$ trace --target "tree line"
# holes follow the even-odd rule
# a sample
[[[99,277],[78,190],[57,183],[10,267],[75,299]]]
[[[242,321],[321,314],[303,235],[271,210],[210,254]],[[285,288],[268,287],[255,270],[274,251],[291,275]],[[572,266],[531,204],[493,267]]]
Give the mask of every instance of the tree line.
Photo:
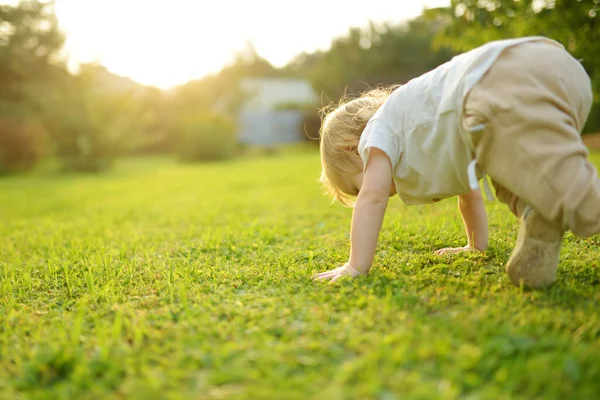
[[[0,174],[31,169],[44,156],[55,157],[63,170],[97,171],[109,168],[118,156],[134,153],[178,153],[183,159],[228,157],[235,153],[235,114],[244,98],[238,83],[248,77],[290,77],[308,79],[320,96],[322,102],[307,109],[305,123],[313,137],[319,125],[318,108],[345,95],[355,95],[373,86],[404,83],[451,59],[455,55],[492,40],[521,36],[544,35],[559,41],[581,62],[591,76],[596,100],[586,132],[600,131],[600,26],[598,22],[600,0],[452,0],[448,7],[425,10],[420,17],[400,23],[371,24],[352,28],[344,35],[334,39],[327,50],[299,54],[283,68],[275,68],[249,46],[218,72],[167,91],[140,85],[126,78],[115,76],[100,65],[83,65],[77,74],[69,73],[61,53],[65,38],[58,24],[51,1],[24,0],[15,5],[0,4]],[[218,99],[227,105],[218,116],[212,111]],[[201,149],[218,149],[209,154]]]

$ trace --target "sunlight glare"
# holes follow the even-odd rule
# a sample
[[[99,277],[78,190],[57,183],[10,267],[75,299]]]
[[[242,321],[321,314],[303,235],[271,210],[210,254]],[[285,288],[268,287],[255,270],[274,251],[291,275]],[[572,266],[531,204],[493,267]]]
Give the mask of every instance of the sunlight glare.
[[[380,21],[397,21],[419,15],[424,5],[431,6],[447,5],[449,0],[396,1],[384,0],[373,0],[368,3],[346,0],[290,2],[223,0],[216,2],[180,0],[57,0],[56,9],[61,27],[67,34],[66,52],[72,64],[94,61],[103,64],[114,73],[131,78],[141,83],[166,88],[215,72],[232,60],[235,52],[243,49],[250,40],[260,55],[279,68],[301,52],[327,48],[334,37],[345,34],[350,26],[366,26],[369,20]]]

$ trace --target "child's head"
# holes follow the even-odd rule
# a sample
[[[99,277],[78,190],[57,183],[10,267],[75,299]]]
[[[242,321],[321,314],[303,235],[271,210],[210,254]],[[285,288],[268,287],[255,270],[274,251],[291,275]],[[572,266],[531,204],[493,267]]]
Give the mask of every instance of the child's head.
[[[363,170],[362,161],[358,153],[358,146],[361,134],[370,119],[389,96],[394,88],[374,89],[364,93],[359,98],[351,99],[342,99],[337,106],[329,106],[322,110],[324,117],[320,133],[320,146],[322,170],[320,180],[330,194],[344,205],[350,205],[350,198],[357,195],[358,191],[352,183],[352,177]]]

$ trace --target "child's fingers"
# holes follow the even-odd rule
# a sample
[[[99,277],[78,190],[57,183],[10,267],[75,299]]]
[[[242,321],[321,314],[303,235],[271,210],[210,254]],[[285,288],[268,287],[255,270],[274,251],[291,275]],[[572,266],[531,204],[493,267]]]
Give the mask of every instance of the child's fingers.
[[[336,269],[331,270],[315,274],[310,277],[313,278],[318,278],[326,276],[333,274],[335,274],[339,272],[340,268],[336,268]]]
[[[355,276],[355,274],[348,270],[344,267],[338,267],[338,268],[328,271],[312,275],[311,278],[314,281],[325,281],[327,280],[333,283],[346,276]],[[360,274],[357,270],[356,273]]]
[[[435,255],[456,254],[455,253],[463,252],[471,250],[470,249],[463,247],[459,247],[461,248],[446,248],[440,249],[434,252]]]
[[[313,279],[315,279],[327,276],[333,273],[332,271],[325,271],[327,272],[323,272],[315,274],[310,277]]]
[[[335,278],[335,275],[331,275],[329,276],[323,277],[316,279],[313,280],[313,282],[327,282],[331,281],[334,276]]]
[[[349,275],[348,274],[340,271],[331,271],[326,275],[324,275],[317,278],[313,279],[313,281],[330,281],[330,283],[333,283],[345,276]]]
[[[337,272],[329,271],[324,273],[318,274],[319,275],[312,277],[313,281],[319,281],[329,279],[337,274],[335,273]]]

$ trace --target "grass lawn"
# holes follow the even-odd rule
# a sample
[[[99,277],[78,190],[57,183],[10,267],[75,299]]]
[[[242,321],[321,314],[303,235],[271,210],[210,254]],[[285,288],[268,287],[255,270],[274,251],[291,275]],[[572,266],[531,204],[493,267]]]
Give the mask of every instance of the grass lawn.
[[[273,399],[509,399],[592,399],[600,397],[600,237],[580,239],[568,234],[562,251],[558,283],[545,292],[527,292],[510,285],[503,269],[515,240],[517,223],[506,209],[496,202],[488,204],[491,243],[486,253],[438,257],[431,254],[438,247],[464,245],[462,225],[453,199],[426,207],[405,208],[397,197],[390,204],[373,271],[368,277],[335,285],[313,284],[308,276],[342,264],[347,259],[351,209],[330,205],[316,181],[320,167],[317,153],[294,153],[266,158],[200,165],[183,165],[167,160],[136,160],[124,162],[115,171],[99,176],[63,176],[42,174],[0,179],[0,398]],[[595,153],[595,163],[600,166],[600,153]]]

